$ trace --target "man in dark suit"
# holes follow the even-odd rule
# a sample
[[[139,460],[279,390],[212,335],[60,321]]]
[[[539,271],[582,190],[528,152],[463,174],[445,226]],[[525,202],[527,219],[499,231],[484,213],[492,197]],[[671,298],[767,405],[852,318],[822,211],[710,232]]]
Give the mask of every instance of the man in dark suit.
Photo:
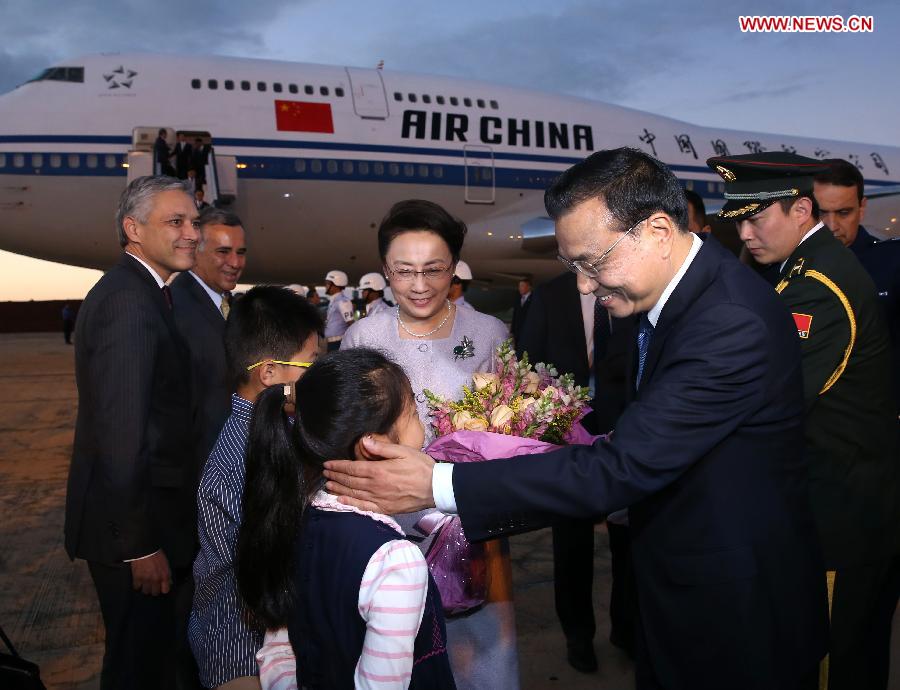
[[[187,142],[184,134],[179,132],[177,135],[177,142],[174,148],[173,154],[176,162],[176,171],[178,178],[182,180],[187,178],[187,171],[191,166],[193,150],[191,144]]]
[[[519,296],[517,301],[514,306],[511,327],[511,332],[515,343],[518,343],[522,335],[522,329],[529,310],[531,305],[532,291],[532,283],[531,278],[525,277],[518,282],[518,290]]]
[[[154,144],[154,158],[157,171],[161,175],[174,175],[175,171],[170,162],[171,153],[167,141],[167,129],[161,128],[158,133],[158,136]]]
[[[182,273],[172,282],[172,294],[178,306],[174,313],[177,326],[190,351],[194,400],[198,401],[196,428],[198,458],[200,466],[204,464],[231,410],[231,394],[235,383],[228,380],[224,341],[225,322],[230,308],[231,296],[244,269],[246,258],[245,234],[240,220],[235,214],[223,209],[208,207],[198,216],[197,223],[200,236],[194,269]]]
[[[779,268],[775,290],[793,314],[802,354],[803,389],[807,413],[805,430],[810,479],[810,500],[824,552],[831,621],[829,656],[822,674],[830,690],[886,690],[890,629],[879,623],[883,617],[878,593],[890,590],[892,562],[897,555],[900,518],[900,456],[897,421],[890,381],[891,359],[889,339],[873,283],[863,266],[821,220],[813,192],[813,176],[828,171],[824,162],[783,151],[713,158],[707,163],[725,179],[726,203],[719,215],[735,220],[741,238],[756,261]]]
[[[546,526],[557,516],[591,519],[628,506],[639,611],[636,654],[637,688],[788,690],[816,680],[818,663],[826,652],[827,616],[821,554],[808,501],[807,465],[803,457],[803,398],[799,344],[791,317],[769,286],[712,239],[703,242],[687,231],[686,200],[676,177],[658,160],[632,148],[597,152],[558,177],[545,196],[563,261],[577,271],[580,292],[593,292],[613,316],[639,315],[633,383],[636,395],[618,420],[613,438],[590,446],[571,446],[541,456],[455,465],[435,462],[417,450],[365,440],[364,447],[381,462],[328,461],[326,489],[349,496],[359,505],[393,514],[435,505],[445,512],[458,512],[469,539],[491,538]]]
[[[196,174],[196,184],[197,188],[203,188],[206,182],[206,166],[209,160],[209,156],[210,148],[208,144],[204,144],[202,138],[196,137],[192,149],[192,158],[188,169],[193,169]]]
[[[551,364],[561,373],[571,373],[577,385],[590,388],[594,394],[591,404],[593,411],[582,422],[591,433],[606,433],[612,430],[626,403],[626,361],[631,352],[634,318],[612,319],[593,294],[581,295],[578,290],[575,273],[567,272],[537,287],[516,348],[520,358],[526,351],[532,363],[543,362]],[[584,673],[596,670],[597,664],[592,642],[596,631],[592,599],[594,540],[594,520],[567,520],[553,525],[555,607],[567,640],[567,657],[571,666]],[[628,648],[632,635],[629,615],[619,615],[629,604],[620,596],[609,607],[616,615],[613,620],[614,638]],[[627,525],[609,524],[611,547],[627,537]],[[614,584],[613,593],[620,595],[628,590],[627,572]],[[614,553],[614,571],[626,562]]]
[[[196,494],[198,471],[192,452],[190,376],[188,354],[177,332],[170,291],[165,282],[173,272],[192,268],[198,236],[194,224],[197,213],[180,180],[159,176],[134,179],[121,196],[116,221],[123,254],[119,262],[104,275],[88,294],[79,312],[75,350],[79,405],[66,500],[65,543],[69,557],[86,559],[98,596],[107,636],[100,688],[176,688],[176,666],[191,659],[186,640],[192,588],[191,566],[196,550]]]

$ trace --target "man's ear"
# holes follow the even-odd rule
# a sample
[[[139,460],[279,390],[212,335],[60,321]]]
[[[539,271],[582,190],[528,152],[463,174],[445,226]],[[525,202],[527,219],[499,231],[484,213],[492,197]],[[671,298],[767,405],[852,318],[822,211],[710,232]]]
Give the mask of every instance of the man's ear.
[[[126,237],[130,243],[136,244],[140,244],[141,240],[141,232],[136,219],[130,216],[126,216],[123,220],[123,227]]]
[[[256,376],[260,384],[266,388],[270,387],[276,383],[276,371],[275,366],[272,362],[267,362],[250,371],[251,376]]]
[[[803,196],[796,200],[791,209],[797,219],[801,224],[812,218],[812,201],[809,197]]]
[[[673,219],[665,213],[654,213],[646,222],[648,228],[644,230],[652,232],[654,241],[658,242],[660,246],[665,247],[663,258],[668,258],[671,252],[674,237],[679,231]]]

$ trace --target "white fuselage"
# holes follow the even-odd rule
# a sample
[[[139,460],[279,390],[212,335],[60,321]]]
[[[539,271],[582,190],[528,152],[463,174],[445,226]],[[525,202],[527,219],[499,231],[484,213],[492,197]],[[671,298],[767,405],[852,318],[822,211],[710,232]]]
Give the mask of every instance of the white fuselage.
[[[314,282],[336,267],[349,273],[352,282],[364,273],[380,269],[375,234],[380,220],[392,204],[406,198],[425,198],[438,202],[470,226],[463,255],[479,279],[503,282],[528,273],[543,278],[561,272],[552,249],[528,244],[529,229],[544,216],[543,191],[557,174],[594,150],[629,145],[653,153],[713,206],[722,203],[722,181],[705,166],[705,159],[718,153],[789,148],[808,156],[849,158],[860,164],[868,188],[900,184],[900,149],[889,147],[713,129],[588,100],[450,78],[385,71],[233,58],[192,58],[140,54],[86,55],[63,65],[83,68],[83,81],[42,80],[26,84],[0,98],[0,248],[36,257],[94,268],[111,266],[119,251],[112,219],[117,200],[128,179],[125,164],[136,126],[209,132],[217,155],[236,158],[238,187],[231,207],[242,219],[248,235],[249,252],[245,281]],[[890,225],[890,210],[870,203],[868,224],[882,236]],[[278,117],[284,102],[319,105],[315,116]],[[323,104],[330,113],[332,131],[320,131]]]

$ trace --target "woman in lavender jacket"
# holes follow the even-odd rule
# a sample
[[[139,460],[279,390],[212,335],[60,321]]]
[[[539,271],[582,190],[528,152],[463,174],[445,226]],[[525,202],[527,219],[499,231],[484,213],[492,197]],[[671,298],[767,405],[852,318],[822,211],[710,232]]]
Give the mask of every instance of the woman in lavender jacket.
[[[413,200],[396,203],[382,222],[378,233],[379,253],[398,307],[361,319],[346,332],[341,349],[364,346],[382,350],[403,368],[412,385],[421,419],[427,431],[426,443],[433,439],[424,388],[450,399],[461,398],[463,385],[471,384],[473,372],[492,371],[494,350],[509,336],[506,326],[500,320],[468,308],[458,308],[446,299],[455,267],[460,255],[466,231],[465,225],[432,202]],[[486,543],[490,587],[486,603],[475,611],[446,618],[450,661],[459,690],[491,688],[516,690],[519,686],[515,625],[508,546],[504,539]],[[408,536],[422,535],[415,527],[426,512],[396,517]],[[429,536],[421,539],[419,546],[426,552],[433,538]]]

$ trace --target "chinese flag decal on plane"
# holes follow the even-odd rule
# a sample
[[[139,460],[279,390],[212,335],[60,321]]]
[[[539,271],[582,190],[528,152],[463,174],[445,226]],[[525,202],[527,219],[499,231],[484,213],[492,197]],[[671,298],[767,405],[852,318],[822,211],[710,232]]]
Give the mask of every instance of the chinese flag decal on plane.
[[[330,104],[282,100],[275,100],[276,130],[281,131],[310,132],[334,134],[334,128]]]

